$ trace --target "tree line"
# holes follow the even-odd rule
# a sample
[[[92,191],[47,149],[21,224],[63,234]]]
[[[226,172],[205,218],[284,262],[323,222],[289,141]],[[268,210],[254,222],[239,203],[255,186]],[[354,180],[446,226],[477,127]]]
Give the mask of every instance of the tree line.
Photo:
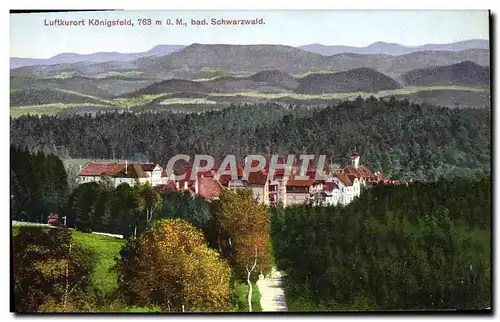
[[[68,188],[67,175],[61,159],[52,153],[46,154],[42,151],[34,153],[22,148],[11,145],[10,150],[10,190],[11,212],[12,219],[35,222],[46,222],[48,214],[52,212],[60,212],[66,203],[68,194]]]
[[[164,166],[172,156],[180,153],[207,154],[222,159],[229,154],[234,154],[241,158],[247,154],[326,154],[332,163],[348,164],[351,150],[356,147],[362,157],[361,162],[375,171],[381,171],[395,179],[434,180],[442,176],[446,177],[475,175],[490,168],[491,114],[490,109],[451,109],[411,103],[405,100],[371,98],[364,100],[360,98],[323,109],[310,109],[303,107],[283,107],[271,104],[235,106],[219,111],[209,111],[198,114],[160,113],[121,114],[113,113],[62,118],[50,116],[24,116],[11,120],[11,140],[13,144],[31,149],[47,149],[70,157],[101,159],[105,158],[138,159],[145,158]]]
[[[316,310],[386,310],[483,309],[491,306],[491,250],[490,246],[491,230],[491,177],[486,175],[474,178],[459,178],[428,183],[417,183],[406,186],[376,186],[363,192],[359,199],[345,207],[327,207],[297,206],[271,209],[271,231],[275,256],[278,267],[287,273],[288,300],[300,303],[313,303]]]

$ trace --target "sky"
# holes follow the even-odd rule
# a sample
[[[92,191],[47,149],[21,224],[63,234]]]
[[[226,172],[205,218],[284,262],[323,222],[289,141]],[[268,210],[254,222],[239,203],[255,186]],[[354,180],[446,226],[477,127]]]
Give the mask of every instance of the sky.
[[[188,45],[193,43],[212,44],[279,44],[295,46],[317,43],[330,45],[366,46],[378,41],[390,42],[410,46],[414,46],[432,43],[447,43],[471,39],[489,39],[489,25],[488,12],[484,10],[468,11],[338,11],[331,10],[303,11],[283,10],[248,11],[130,11],[10,14],[10,57],[48,58],[58,54],[70,52],[84,54],[102,51],[115,51],[125,53],[146,51],[157,45]],[[164,22],[168,19],[182,18],[186,21],[208,19],[248,19],[263,18],[266,24],[245,26],[192,26],[167,26]],[[110,27],[88,25],[88,19],[132,19],[134,26],[124,26]],[[85,20],[85,26],[45,26],[45,22],[55,19],[74,20]],[[144,18],[153,20],[152,26],[139,26],[138,19]],[[155,20],[162,20],[164,25],[160,26],[155,25]]]

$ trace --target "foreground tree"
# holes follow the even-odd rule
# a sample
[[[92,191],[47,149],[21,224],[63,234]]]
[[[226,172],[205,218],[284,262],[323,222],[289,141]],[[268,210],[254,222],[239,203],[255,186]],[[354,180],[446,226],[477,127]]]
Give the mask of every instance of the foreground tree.
[[[231,256],[231,261],[234,266],[236,275],[240,280],[246,280],[249,286],[248,302],[249,306],[249,311],[252,311],[251,297],[252,293],[252,283],[258,279],[259,273],[266,274],[271,268],[273,260],[270,240],[268,215],[267,214],[267,206],[258,202],[254,198],[251,190],[242,189],[234,191],[224,191],[221,195],[219,212],[217,216],[217,222],[223,235],[228,237],[227,245],[228,244]]]
[[[15,312],[57,311],[71,311],[71,298],[78,293],[85,292],[90,282],[90,275],[96,260],[95,254],[79,245],[72,243],[71,236],[67,229],[42,229],[38,227],[22,227],[13,239],[13,267]],[[55,304],[46,306],[49,302]]]
[[[119,281],[120,289],[130,302],[135,302],[136,305],[160,305],[164,311],[224,311],[228,309],[230,300],[230,268],[226,261],[222,259],[216,251],[209,249],[201,231],[182,219],[164,219],[157,222],[137,239],[130,240],[121,252],[121,256],[115,268],[119,273]]]

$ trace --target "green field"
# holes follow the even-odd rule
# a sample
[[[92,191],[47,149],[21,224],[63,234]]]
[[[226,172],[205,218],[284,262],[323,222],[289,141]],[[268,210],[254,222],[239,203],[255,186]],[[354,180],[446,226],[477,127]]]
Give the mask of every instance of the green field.
[[[304,72],[296,74],[295,75],[296,78],[302,78],[310,75],[319,74],[334,74],[340,71],[332,70],[314,70],[312,71]]]
[[[93,98],[102,102],[102,105],[94,103],[81,103],[69,104],[59,103],[36,105],[10,107],[10,116],[16,118],[25,115],[56,115],[65,109],[83,107],[110,108],[122,108],[126,109],[145,105],[160,97],[166,96],[166,94],[144,95],[139,97],[127,98],[116,98],[111,100],[107,100],[76,92],[61,90],[72,94]]]
[[[160,94],[154,94],[142,95],[139,97],[122,97],[113,99],[111,102],[115,107],[129,108],[141,106],[150,103],[154,100],[161,97],[166,97],[168,93],[162,93]]]
[[[160,102],[159,104],[162,105],[183,104],[215,104],[218,102],[209,100],[202,98],[170,98],[172,99],[167,99]]]
[[[207,81],[215,80],[217,79],[231,77],[247,77],[251,74],[236,74],[218,69],[216,68],[211,68],[205,67],[199,71],[207,76],[203,78],[196,79],[193,81],[202,81],[200,82]]]
[[[384,97],[396,95],[405,95],[425,91],[447,90],[464,91],[485,92],[487,89],[474,87],[452,86],[435,86],[433,87],[411,87],[399,89],[375,92],[374,93],[362,92],[329,93],[325,94],[307,94],[285,93],[273,93],[251,92],[229,93],[212,93],[208,96],[219,96],[223,97],[240,96],[253,97],[257,98],[272,99],[289,98],[302,100],[319,99],[348,99],[360,97],[364,98],[372,96],[377,97]]]
[[[130,78],[136,78],[141,76],[145,73],[144,72],[136,71],[132,70],[132,71],[121,72],[111,71],[99,74],[96,76],[94,77],[99,79],[111,77]]]
[[[87,107],[106,108],[107,106],[89,103],[73,104],[68,104],[57,103],[53,104],[48,104],[27,106],[11,107],[10,110],[10,117],[16,118],[21,116],[30,114],[31,115],[57,115],[59,112],[69,108],[82,107]]]
[[[73,241],[87,248],[95,251],[97,255],[97,263],[91,277],[93,286],[98,290],[104,294],[108,294],[117,289],[117,274],[109,271],[115,265],[115,256],[119,256],[119,252],[121,248],[125,243],[125,240],[100,235],[85,233],[73,230],[72,235]]]
[[[73,77],[75,73],[73,72],[63,72],[55,75],[44,77],[44,79],[68,79]]]

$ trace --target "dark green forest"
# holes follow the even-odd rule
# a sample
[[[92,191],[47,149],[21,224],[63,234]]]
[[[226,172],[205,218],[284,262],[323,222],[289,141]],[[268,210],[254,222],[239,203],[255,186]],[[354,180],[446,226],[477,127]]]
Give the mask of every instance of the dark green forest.
[[[435,180],[440,177],[469,176],[490,170],[491,113],[490,109],[453,109],[414,104],[404,100],[372,98],[347,101],[336,106],[322,109],[308,109],[304,107],[284,107],[270,104],[235,106],[219,111],[211,111],[198,114],[155,113],[125,114],[110,113],[93,116],[76,116],[69,118],[50,116],[24,116],[11,120],[11,143],[17,146],[53,152],[67,157],[100,159],[111,158],[148,160],[165,166],[172,155],[180,153],[194,154],[203,153],[222,159],[229,154],[234,154],[241,158],[245,155],[254,153],[271,154],[325,154],[329,156],[329,161],[345,165],[354,146],[361,154],[361,163],[394,179]]]
[[[363,192],[361,197],[346,207],[323,207],[297,206],[271,209],[271,231],[277,267],[286,272],[287,300],[292,307],[310,303],[307,309],[322,310],[478,309],[491,306],[490,240],[491,236],[491,177],[486,175],[473,178],[458,178],[428,183],[419,183],[397,186],[376,186]]]
[[[67,201],[68,189],[67,175],[62,162],[60,158],[53,154],[45,154],[42,152],[32,153],[24,149],[10,145],[10,189],[11,215],[13,219],[37,222],[46,222],[48,214],[52,212],[58,212],[62,210]]]

